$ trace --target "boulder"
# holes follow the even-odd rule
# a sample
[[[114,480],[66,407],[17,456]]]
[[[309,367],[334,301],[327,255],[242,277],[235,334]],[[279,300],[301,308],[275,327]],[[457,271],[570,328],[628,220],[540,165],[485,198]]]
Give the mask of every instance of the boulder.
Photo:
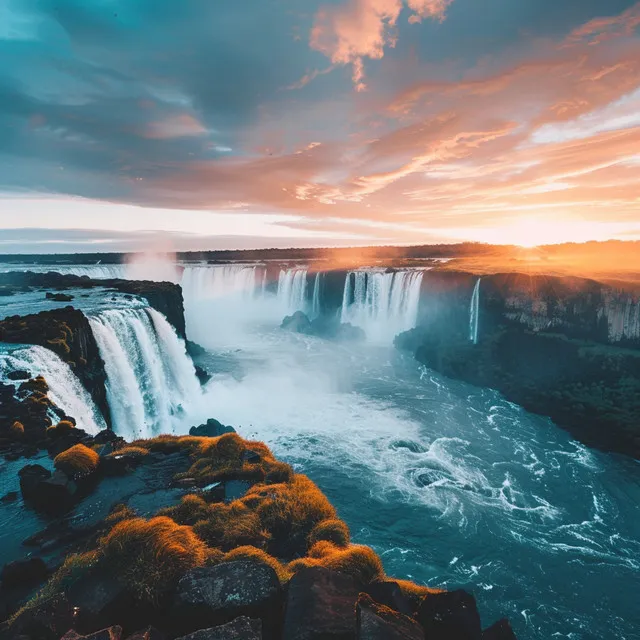
[[[211,380],[212,376],[201,366],[195,365],[195,372],[198,379],[201,385],[204,385]]]
[[[19,493],[16,491],[11,491],[4,495],[0,500],[1,503],[6,504],[16,502],[19,497]]]
[[[481,626],[480,619],[474,596],[462,590],[452,591],[426,595],[421,601],[416,616],[425,631],[426,637],[430,640],[481,640]]]
[[[51,598],[44,600],[38,605],[23,609],[12,622],[10,638],[19,637],[23,635],[32,640],[59,640],[63,634],[73,626],[73,613],[67,599],[64,594],[59,594]]]
[[[361,593],[356,606],[357,627],[356,640],[425,640],[425,635],[423,629],[414,619],[375,602],[369,595]]]
[[[122,636],[122,628],[119,626],[114,626],[86,635],[82,635],[72,630],[71,630],[60,639],[62,640],[121,640]]]
[[[51,472],[40,465],[28,465],[22,468],[18,473],[20,481],[20,487],[23,497],[27,501],[38,500],[38,489],[41,483],[48,479],[52,476]]]
[[[16,560],[5,565],[0,576],[3,588],[25,587],[34,586],[45,581],[49,573],[46,563],[38,557],[21,560]]]
[[[311,322],[306,314],[301,311],[297,311],[292,315],[284,318],[281,324],[281,329],[282,329],[298,333],[309,334],[311,333]]]
[[[198,426],[191,427],[189,434],[193,436],[204,437],[217,437],[227,433],[234,433],[235,431],[234,427],[224,425],[214,418],[210,418],[206,423]]]
[[[126,640],[166,640],[165,634],[154,627],[149,627],[144,630],[137,632],[127,638]]]
[[[242,616],[226,624],[212,628],[200,630],[177,639],[178,640],[262,640],[261,621]]]
[[[7,374],[7,379],[13,381],[19,381],[28,380],[32,377],[29,372],[25,370],[15,370],[17,371],[12,371]]]
[[[358,599],[359,591],[354,579],[349,575],[332,571],[323,567],[307,567],[297,572],[291,579],[288,586],[283,633],[282,640],[315,640],[319,638],[326,640],[354,640],[356,636],[356,620],[355,605]]]
[[[366,587],[365,591],[376,602],[392,609],[407,616],[412,616],[415,610],[412,602],[408,597],[404,595],[398,583],[393,581],[379,581],[371,583]]]
[[[506,619],[501,619],[490,627],[483,631],[481,638],[484,640],[516,640],[516,637],[508,620]]]
[[[45,296],[46,299],[58,302],[69,302],[73,300],[75,296],[61,293],[55,293],[47,292]]]
[[[122,617],[126,602],[132,598],[128,598],[125,589],[115,578],[92,571],[89,571],[73,583],[67,590],[67,597],[76,614],[77,623],[75,628],[88,629],[94,629],[114,621],[123,622]]]
[[[274,570],[264,564],[247,560],[222,563],[216,566],[195,569],[187,573],[178,583],[174,601],[174,614],[170,618],[179,627],[177,631],[189,632],[218,625],[242,615],[261,619],[265,627],[270,629],[279,623],[282,601],[280,583]]]

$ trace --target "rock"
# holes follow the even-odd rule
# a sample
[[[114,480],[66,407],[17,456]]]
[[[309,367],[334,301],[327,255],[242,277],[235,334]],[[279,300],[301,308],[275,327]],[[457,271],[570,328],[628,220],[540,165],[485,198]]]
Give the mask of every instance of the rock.
[[[10,372],[6,376],[8,380],[17,381],[28,380],[32,377],[29,372],[24,370],[18,370]]]
[[[122,636],[122,628],[119,626],[113,626],[97,632],[86,635],[81,635],[72,630],[63,636],[60,640],[121,640]]]
[[[358,599],[359,591],[353,578],[348,575],[331,571],[322,567],[309,567],[301,570],[294,575],[289,583],[285,611],[284,626],[282,640],[313,640],[321,638],[325,640],[354,640],[356,631],[355,603]]]
[[[272,628],[279,622],[281,607],[281,588],[275,571],[266,565],[251,561],[235,561],[220,564],[216,566],[195,569],[189,572],[179,581],[174,601],[174,611],[171,619],[178,625],[177,632],[189,632],[221,624],[243,615],[262,619],[265,628]]]
[[[306,314],[301,311],[297,311],[292,315],[284,318],[281,324],[281,329],[304,334],[311,334],[311,322]]]
[[[126,640],[166,640],[166,635],[154,627],[149,627],[142,631],[137,632],[127,638]]]
[[[178,640],[262,640],[261,620],[252,619],[242,616],[224,625],[212,628],[200,630],[177,639]]]
[[[52,477],[52,473],[40,465],[28,465],[22,468],[18,473],[20,480],[20,488],[24,499],[28,501],[38,499],[38,491],[39,485],[44,481]]]
[[[516,637],[508,620],[503,618],[482,632],[481,640],[516,640]]]
[[[104,429],[94,436],[93,440],[95,444],[100,444],[113,443],[120,440],[124,442],[124,440],[110,429]]]
[[[251,464],[258,464],[261,460],[261,455],[256,452],[249,450],[243,452],[242,457],[243,462],[247,462]]]
[[[197,426],[191,427],[189,434],[193,436],[204,437],[217,437],[227,433],[235,433],[235,429],[233,427],[224,425],[215,419],[211,418],[204,424]]]
[[[201,491],[202,496],[208,503],[222,502],[225,500],[226,494],[225,484],[221,482],[214,482],[202,488]]]
[[[6,504],[14,502],[18,499],[19,495],[20,494],[16,491],[11,491],[4,495],[0,500],[1,503]]]
[[[101,574],[94,571],[89,571],[73,583],[67,590],[67,599],[76,612],[77,623],[75,628],[94,629],[115,620],[122,622],[121,612],[123,608],[122,603],[128,600],[124,587],[113,577]]]
[[[201,385],[204,385],[211,380],[212,376],[203,368],[201,366],[195,365],[195,372],[198,379]]]
[[[389,581],[380,581],[371,583],[366,587],[365,591],[376,602],[392,609],[407,616],[412,616],[415,610],[415,608],[410,599],[405,596],[397,582]]]
[[[16,560],[5,565],[0,576],[3,588],[10,588],[28,586],[35,586],[45,581],[49,573],[46,563],[38,557],[22,560]]]
[[[426,595],[421,601],[416,617],[425,631],[426,637],[430,640],[481,640],[481,628],[480,617],[476,605],[475,598],[470,594],[462,590]]]
[[[414,619],[375,602],[369,595],[362,593],[359,597],[356,608],[357,625],[356,640],[425,640],[425,635],[423,629]]]
[[[49,599],[44,600],[41,604],[22,610],[12,622],[10,638],[18,637],[22,634],[31,640],[59,640],[63,634],[73,626],[73,615],[65,594],[59,594]]]
[[[74,296],[68,294],[58,293],[54,294],[48,291],[45,296],[46,299],[59,302],[69,302],[73,300]]]

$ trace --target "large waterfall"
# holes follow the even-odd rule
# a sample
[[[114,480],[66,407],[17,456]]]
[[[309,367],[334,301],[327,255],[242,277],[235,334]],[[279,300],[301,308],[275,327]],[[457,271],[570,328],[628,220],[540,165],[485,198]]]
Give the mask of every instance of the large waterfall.
[[[389,272],[383,271],[361,270],[348,273],[345,283],[341,316],[342,322],[354,324],[364,329],[370,340],[381,343],[390,343],[397,334],[415,327],[417,323],[423,274],[422,270],[413,270]]]
[[[279,276],[277,296],[282,308],[285,313],[291,313],[300,310],[304,311],[306,307],[307,289],[307,269],[302,267],[296,267],[294,268],[281,269]]]
[[[480,284],[482,279],[478,278],[473,291],[470,306],[469,331],[469,338],[472,343],[476,345],[478,341],[479,319]]]
[[[27,346],[15,348],[9,345],[2,345],[3,352],[0,352],[0,380],[7,381],[7,374],[13,371],[23,370],[28,372],[34,377],[40,375],[44,376],[49,387],[49,398],[68,415],[76,418],[77,426],[94,435],[107,427],[104,420],[88,392],[66,363],[50,350],[40,346]]]
[[[163,316],[153,309],[107,310],[89,319],[105,365],[107,376],[107,394],[114,430],[129,440],[174,431],[184,413],[184,402],[195,399],[200,390],[193,365],[186,353],[184,342],[178,336]]]

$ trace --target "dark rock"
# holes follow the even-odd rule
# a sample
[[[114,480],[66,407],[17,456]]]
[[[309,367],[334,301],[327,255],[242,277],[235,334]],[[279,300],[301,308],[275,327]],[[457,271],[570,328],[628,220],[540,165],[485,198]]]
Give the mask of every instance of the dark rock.
[[[0,499],[0,501],[4,504],[6,504],[14,502],[18,499],[19,495],[20,494],[16,491],[11,491],[13,492],[9,492],[4,496]]]
[[[154,627],[149,627],[144,630],[137,632],[127,638],[126,640],[166,640],[166,635]]]
[[[377,603],[369,595],[362,593],[359,598],[356,607],[357,625],[356,640],[425,640],[425,635],[423,629],[414,619]]]
[[[215,419],[211,418],[204,424],[197,426],[191,427],[189,434],[193,436],[204,437],[217,437],[229,433],[234,433],[235,431],[234,427],[224,425]]]
[[[187,353],[193,358],[204,355],[206,354],[206,350],[200,345],[190,340],[186,340],[186,345]]]
[[[25,500],[38,510],[51,514],[60,514],[66,512],[73,504],[77,491],[77,485],[62,471],[56,470],[53,474],[40,465],[28,465],[19,471],[21,491]]]
[[[516,637],[508,620],[503,618],[482,632],[481,640],[516,640]]]
[[[121,640],[122,636],[122,628],[119,626],[114,626],[86,635],[81,635],[72,630],[63,636],[60,640]]]
[[[262,640],[261,621],[242,616],[224,625],[212,628],[200,630],[188,635],[182,637],[176,640]]]
[[[226,496],[225,485],[221,482],[215,482],[206,486],[201,489],[202,496],[206,501],[210,503],[223,502]]]
[[[304,334],[311,334],[311,322],[306,314],[301,311],[297,311],[292,315],[284,318],[281,324],[281,329]]]
[[[61,293],[55,293],[47,292],[45,297],[46,299],[58,302],[69,302],[73,300],[75,296]]]
[[[425,630],[426,637],[430,640],[481,640],[481,625],[475,599],[472,595],[462,590],[427,595],[422,599],[416,615],[417,619]]]
[[[201,385],[204,385],[211,380],[212,376],[201,366],[195,365],[195,372],[198,379]]]
[[[256,452],[249,450],[243,452],[242,456],[242,460],[251,464],[258,464],[261,460],[261,455]]]
[[[10,372],[6,376],[8,380],[17,381],[28,380],[31,376],[29,372],[24,370],[18,370]]]
[[[0,577],[3,587],[11,588],[37,585],[45,581],[49,573],[46,563],[39,557],[23,560],[19,560],[6,564],[2,570]]]
[[[373,600],[405,615],[412,616],[416,608],[408,597],[405,596],[397,582],[389,581],[381,581],[371,583],[366,587],[365,592],[372,597]]]
[[[40,465],[28,465],[22,468],[18,473],[20,481],[20,488],[24,499],[28,501],[33,500],[38,500],[38,490],[40,485],[43,481],[48,480],[52,476],[51,472]]]
[[[196,569],[189,572],[179,581],[174,601],[174,610],[171,619],[177,626],[176,631],[184,633],[221,624],[243,615],[253,618],[260,618],[267,629],[271,629],[279,623],[282,604],[280,585],[275,571],[266,565],[251,561],[236,561],[223,563],[217,566]]]
[[[286,602],[283,635],[283,640],[354,640],[356,632],[356,624],[355,605],[359,594],[359,590],[353,578],[348,575],[331,571],[322,567],[309,567],[301,570],[295,574],[289,582]]]
[[[23,609],[12,622],[10,638],[18,637],[22,634],[31,640],[59,640],[63,634],[73,627],[73,613],[65,594],[59,594],[44,601],[38,605]]]
[[[120,440],[124,441],[122,438],[109,429],[106,429],[93,436],[93,440],[95,444],[100,444],[113,443]]]

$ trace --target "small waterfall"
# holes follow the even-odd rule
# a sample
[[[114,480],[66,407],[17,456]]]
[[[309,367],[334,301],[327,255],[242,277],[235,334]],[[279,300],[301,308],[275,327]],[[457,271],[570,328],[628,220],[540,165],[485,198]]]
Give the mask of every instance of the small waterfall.
[[[83,429],[89,433],[95,434],[107,427],[104,420],[88,392],[67,364],[60,359],[55,353],[41,346],[28,346],[16,348],[9,348],[7,352],[0,354],[0,381],[9,382],[6,377],[9,372],[20,370],[28,371],[33,378],[39,375],[44,376],[49,387],[49,398],[69,416],[75,418],[78,427]],[[4,350],[9,346],[3,345]]]
[[[474,344],[478,344],[479,316],[480,288],[481,278],[478,278],[474,288],[471,300],[470,308],[469,331],[469,339]]]
[[[230,265],[218,266],[205,265],[185,267],[181,283],[183,289],[185,300],[211,300],[224,298],[245,299],[253,297],[259,289],[258,281],[262,287],[262,272],[257,266],[243,265]]]
[[[376,342],[390,343],[397,334],[415,327],[418,316],[423,271],[417,270],[389,272],[365,270],[348,273],[345,283],[341,316],[341,322],[351,323],[364,329],[369,339]]]
[[[278,282],[277,298],[283,309],[286,313],[292,313],[299,310],[305,310],[306,304],[307,274],[307,268],[295,267],[297,268],[281,269]]]
[[[315,278],[313,291],[312,304],[312,317],[315,318],[319,317],[321,314],[321,285],[322,273],[317,271]]]
[[[183,404],[200,391],[194,368],[186,353],[184,342],[178,338],[175,332],[162,315],[151,309],[128,309],[124,310],[109,310],[89,319],[105,365],[107,376],[107,394],[114,430],[126,438],[147,437],[160,433],[171,433],[178,425],[184,411]]]

